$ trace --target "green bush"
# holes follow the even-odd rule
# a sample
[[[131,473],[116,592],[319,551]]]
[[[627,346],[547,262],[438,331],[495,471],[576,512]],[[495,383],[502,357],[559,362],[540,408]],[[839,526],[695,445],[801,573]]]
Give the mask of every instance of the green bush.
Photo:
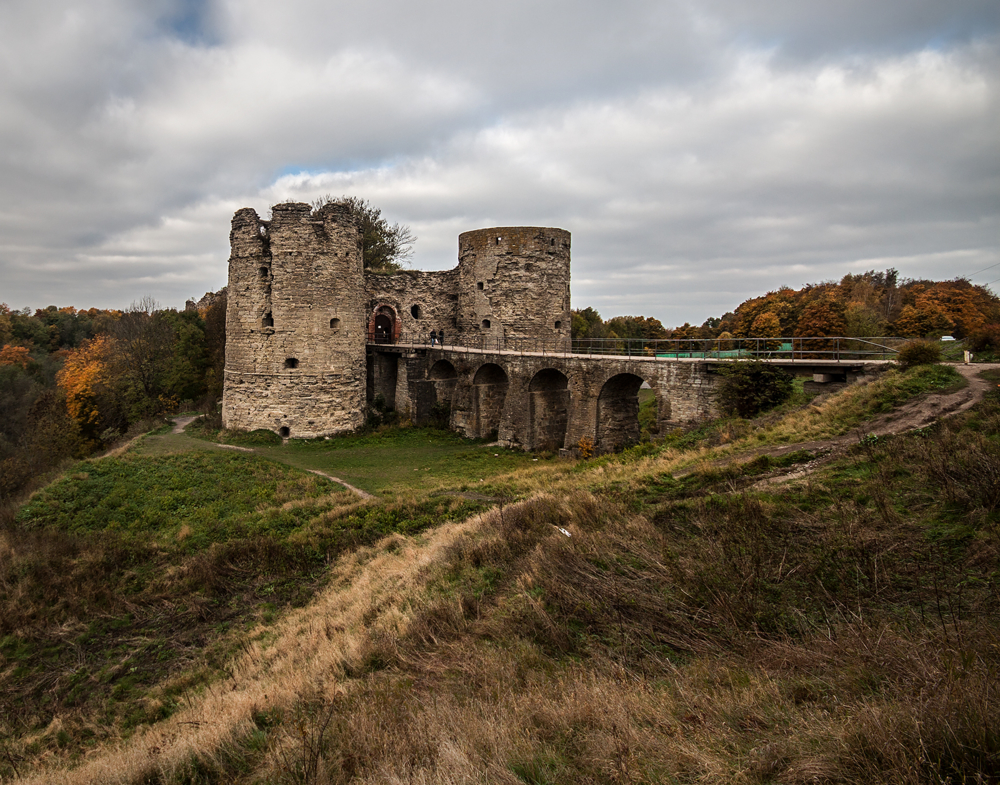
[[[265,429],[258,429],[250,431],[228,429],[220,432],[218,438],[219,443],[245,447],[277,445],[282,443],[282,437],[275,432]]]
[[[906,343],[901,348],[897,356],[897,360],[902,368],[906,369],[920,365],[938,364],[941,360],[941,348],[939,343],[925,340],[915,340]]]
[[[377,394],[368,404],[366,412],[366,422],[365,426],[367,430],[375,430],[387,426],[394,426],[398,424],[400,419],[399,415],[385,400],[381,394]]]
[[[782,368],[758,361],[739,361],[722,367],[719,372],[723,377],[717,391],[717,402],[724,413],[730,415],[734,414],[743,418],[749,418],[780,405],[790,397],[793,391],[793,377]]]

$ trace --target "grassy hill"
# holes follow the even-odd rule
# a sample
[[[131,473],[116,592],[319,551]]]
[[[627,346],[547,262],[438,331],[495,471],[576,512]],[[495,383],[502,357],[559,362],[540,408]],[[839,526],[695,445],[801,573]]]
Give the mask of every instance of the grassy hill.
[[[953,390],[963,382],[952,370],[938,367],[896,372],[823,401],[799,402],[756,421],[723,420],[612,456],[577,462],[513,453],[439,432],[414,430],[235,451],[210,440],[165,433],[147,436],[121,455],[84,461],[6,516],[0,540],[0,781],[165,783],[497,782],[501,783],[746,782],[995,782],[1000,775],[1000,398],[996,391],[962,415],[895,436],[872,427],[873,418]],[[375,494],[366,500],[307,470],[321,470]]]

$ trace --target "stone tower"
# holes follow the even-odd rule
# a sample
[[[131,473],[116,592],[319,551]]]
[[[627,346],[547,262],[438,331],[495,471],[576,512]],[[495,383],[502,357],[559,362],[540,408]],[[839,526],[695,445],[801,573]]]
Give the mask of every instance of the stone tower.
[[[344,205],[329,204],[314,212],[306,203],[275,204],[271,221],[262,221],[252,208],[239,209],[232,221],[228,292],[226,372],[223,401],[224,428],[272,430],[292,437],[312,437],[353,430],[363,424],[366,392],[366,347],[361,238],[355,218]]]
[[[479,335],[500,341],[513,338],[551,339],[569,341],[571,334],[570,292],[570,232],[556,228],[524,227],[501,227],[464,232],[459,237],[459,272],[457,325],[460,332]]]

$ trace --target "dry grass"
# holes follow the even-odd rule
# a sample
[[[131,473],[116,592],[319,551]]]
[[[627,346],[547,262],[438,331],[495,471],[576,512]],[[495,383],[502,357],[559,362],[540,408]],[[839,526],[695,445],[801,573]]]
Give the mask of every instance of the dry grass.
[[[995,627],[955,619],[917,631],[847,613],[803,636],[731,637],[753,614],[753,586],[746,586],[743,600],[684,597],[706,579],[705,568],[669,557],[669,543],[656,525],[586,493],[572,498],[543,495],[413,539],[395,536],[339,560],[330,586],[309,607],[292,613],[266,639],[250,644],[231,666],[232,677],[191,698],[190,707],[71,772],[42,771],[25,782],[452,782],[872,782],[974,782],[969,772],[997,772],[999,742],[989,720],[1000,712]],[[261,728],[264,712],[281,719],[244,777],[232,777],[231,760]],[[705,563],[725,568],[741,547],[705,546]],[[746,498],[741,509],[761,527],[774,512]],[[722,520],[704,505],[695,515],[701,527]],[[665,598],[672,583],[682,590]]]
[[[868,445],[803,486],[769,494],[735,492],[741,477],[712,468],[719,452],[678,450],[509,475],[490,484],[498,496],[523,500],[410,537],[396,534],[342,556],[331,567],[329,582],[311,603],[249,637],[227,664],[227,678],[188,689],[181,711],[99,749],[69,770],[59,754],[20,764],[24,783],[90,783],[587,783],[986,783],[1000,780],[1000,601],[1000,529],[990,483],[1000,414],[999,404],[930,435]],[[669,475],[693,469],[688,486]]]

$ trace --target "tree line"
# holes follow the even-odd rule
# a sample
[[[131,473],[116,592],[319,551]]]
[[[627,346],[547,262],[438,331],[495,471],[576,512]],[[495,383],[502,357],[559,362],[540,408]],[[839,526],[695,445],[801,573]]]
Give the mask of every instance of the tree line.
[[[225,351],[226,295],[223,289],[180,311],[160,308],[152,297],[146,297],[123,311],[50,306],[41,310],[14,310],[0,303],[0,502],[24,490],[31,480],[69,458],[80,458],[105,448],[159,416],[185,407],[213,411],[222,394]],[[378,208],[358,196],[334,198],[328,195],[311,204],[317,210],[329,203],[341,204],[355,214],[361,234],[364,269],[389,274],[405,267],[416,238],[408,226],[389,222]]]
[[[36,310],[14,310],[0,303],[0,501],[21,492],[33,479],[66,459],[83,457],[108,446],[157,417],[183,406],[211,411],[222,394],[225,348],[225,290],[183,310],[160,309],[152,298],[144,298],[123,311],[50,306]],[[742,302],[735,310],[696,326],[687,323],[670,329],[653,317],[618,316],[605,321],[592,307],[573,311],[573,339],[636,339],[831,336],[870,337],[884,335],[933,338],[949,334],[965,340],[974,351],[1000,353],[1000,300],[990,292],[961,278],[951,281],[899,280],[895,270],[847,275],[839,281],[806,286],[796,291],[787,287]],[[404,257],[398,248],[383,260],[368,259],[368,269],[388,271]],[[384,221],[376,211],[368,212],[374,226]],[[406,248],[411,237],[396,238]],[[370,205],[353,205],[361,214]]]
[[[225,346],[225,290],[183,310],[161,309],[150,296],[122,311],[51,306],[36,310],[14,310],[0,303],[0,499],[17,494],[39,475],[69,458],[80,458],[104,448],[157,417],[183,406],[211,410],[222,393]]]
[[[744,301],[732,312],[707,319],[700,327],[688,323],[669,329],[654,317],[620,316],[604,321],[598,312],[590,307],[573,312],[572,335],[575,340],[598,339],[708,339],[842,336],[864,338],[887,336],[936,339],[946,335],[965,340],[973,351],[1000,352],[1000,299],[987,289],[960,277],[949,282],[912,279],[900,281],[896,269],[845,275],[840,281],[809,285],[797,290],[786,287]]]

